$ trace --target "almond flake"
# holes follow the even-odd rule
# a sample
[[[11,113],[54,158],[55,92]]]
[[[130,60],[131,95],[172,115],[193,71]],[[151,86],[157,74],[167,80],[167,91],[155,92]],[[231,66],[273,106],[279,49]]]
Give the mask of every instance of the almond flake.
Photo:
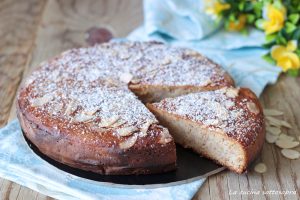
[[[256,115],[260,112],[258,107],[257,107],[255,103],[251,102],[247,102],[247,104],[246,104],[248,109],[250,109],[248,110]]]
[[[281,125],[287,128],[291,128],[290,129],[292,128],[291,124],[290,124],[287,122],[282,120],[281,123]]]
[[[287,134],[280,134],[278,139],[280,140],[284,140],[293,141],[296,139],[294,137],[286,135]]]
[[[254,168],[255,172],[260,173],[265,173],[267,170],[267,166],[263,163],[258,163]]]
[[[106,119],[101,119],[101,122],[99,124],[100,127],[109,127],[116,123],[120,118],[119,116],[113,116],[113,117]]]
[[[263,109],[264,115],[269,116],[279,116],[284,114],[282,113],[284,112],[273,109]]]
[[[270,116],[266,116],[267,121],[268,119],[269,124],[277,127],[281,127],[282,125],[281,120],[279,120],[275,118]]]
[[[184,55],[191,56],[197,56],[202,55],[197,52],[192,50],[188,50],[186,51],[185,51]]]
[[[281,152],[283,156],[289,159],[296,159],[300,158],[300,153],[298,151],[289,149],[282,149]]]
[[[141,79],[132,79],[130,82],[133,84],[137,84],[141,82]]]
[[[269,143],[275,143],[277,140],[279,136],[277,135],[273,135],[269,133],[266,133],[266,141]]]
[[[266,129],[267,132],[273,135],[279,135],[281,133],[281,129],[277,127],[275,127],[267,126]]]
[[[75,102],[76,101],[71,101],[67,106],[65,111],[64,114],[68,116],[73,112],[76,110],[77,106]]]
[[[122,73],[119,78],[120,78],[121,81],[125,83],[128,83],[132,80],[133,76],[132,74],[128,73]]]
[[[138,130],[138,128],[134,126],[130,126],[128,127],[119,128],[116,132],[117,134],[118,135],[122,137],[129,136],[131,135]]]
[[[120,119],[118,120],[110,126],[113,127],[115,128],[125,124],[127,122],[121,119]]]
[[[130,54],[126,53],[121,53],[123,54],[119,54],[119,57],[124,60],[130,58]]]
[[[93,119],[93,116],[87,115],[86,115],[83,113],[80,114],[75,116],[73,120],[75,122],[87,122]]]
[[[86,110],[83,112],[87,115],[93,116],[98,110],[98,108],[94,108],[90,110]]]
[[[155,121],[151,121],[147,120],[146,123],[143,124],[141,128],[141,135],[139,136],[143,137],[147,136],[147,132],[150,126],[154,123],[155,123]]]
[[[51,101],[53,98],[53,96],[49,94],[47,94],[42,97],[36,98],[31,100],[31,105],[35,107],[42,106],[47,103]]]
[[[138,137],[134,135],[134,136],[131,137],[126,139],[126,140],[120,143],[119,144],[120,149],[128,149],[133,146],[136,142],[137,138]]]
[[[286,149],[288,149],[296,147],[299,145],[299,142],[295,141],[292,141],[284,139],[280,139],[275,142],[275,143],[278,147]]]
[[[171,63],[171,59],[167,57],[166,57],[163,59],[161,64],[163,65],[167,65]]]
[[[231,98],[234,98],[238,96],[239,90],[240,89],[232,88],[227,88],[226,91],[226,95]]]
[[[172,139],[171,135],[170,135],[168,130],[164,128],[160,134],[160,139],[158,143],[162,144],[166,144],[172,141]]]

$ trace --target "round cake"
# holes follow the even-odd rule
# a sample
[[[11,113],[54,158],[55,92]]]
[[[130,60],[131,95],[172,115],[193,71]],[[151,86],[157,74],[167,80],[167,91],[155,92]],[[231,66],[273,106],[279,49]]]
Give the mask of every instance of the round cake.
[[[176,154],[175,143],[167,128],[161,126],[156,118],[143,103],[156,102],[166,98],[230,87],[234,87],[234,82],[230,77],[221,67],[202,55],[190,49],[170,46],[155,42],[111,42],[87,48],[72,49],[48,61],[44,62],[22,83],[17,96],[17,107],[18,117],[25,135],[42,153],[61,163],[77,168],[103,174],[145,174],[169,171],[176,169]]]

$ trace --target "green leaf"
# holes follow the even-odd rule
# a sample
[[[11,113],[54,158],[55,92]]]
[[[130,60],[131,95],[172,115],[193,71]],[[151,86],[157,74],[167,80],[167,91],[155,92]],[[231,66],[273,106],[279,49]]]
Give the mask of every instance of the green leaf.
[[[245,4],[244,2],[240,2],[238,6],[239,10],[242,11],[244,10]]]
[[[290,22],[286,22],[285,28],[286,26],[286,31],[287,33],[291,33],[295,30],[296,30],[297,27],[292,23]]]
[[[300,49],[298,49],[294,52],[300,57]]]
[[[269,63],[275,65],[276,64],[275,60],[271,57],[270,53],[263,55],[262,58]]]
[[[266,35],[266,39],[265,37],[267,43],[274,41],[277,35],[276,33],[274,34]]]
[[[257,28],[262,29],[263,28],[263,24],[265,20],[263,19],[258,19],[257,21],[256,19],[255,25]]]
[[[300,15],[298,14],[292,14],[288,16],[288,18],[293,24],[297,24],[298,20],[299,22]]]
[[[253,23],[255,19],[255,15],[251,14],[248,14],[247,17],[247,21],[249,24],[253,24]]]
[[[263,44],[262,47],[269,49],[273,46],[277,44],[276,43],[275,41],[271,41],[271,42]]]
[[[292,38],[294,40],[300,40],[300,28],[297,28],[294,32]]]
[[[229,16],[229,20],[232,21],[236,21],[236,17],[235,17],[234,13],[231,13]]]
[[[287,41],[285,37],[283,37],[281,32],[280,31],[277,35],[276,39],[276,43],[282,45],[286,45],[287,43]]]
[[[293,77],[297,77],[299,74],[299,69],[289,69],[287,72],[287,74]]]

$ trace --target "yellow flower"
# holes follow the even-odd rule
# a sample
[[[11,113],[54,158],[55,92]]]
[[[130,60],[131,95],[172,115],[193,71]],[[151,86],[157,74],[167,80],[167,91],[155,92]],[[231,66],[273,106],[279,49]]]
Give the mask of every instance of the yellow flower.
[[[287,45],[288,46],[277,45],[273,46],[271,50],[271,55],[273,59],[277,62],[277,66],[281,67],[284,72],[285,72],[290,69],[299,69],[300,67],[300,61],[299,56],[295,53],[294,52],[297,48],[297,42],[295,41],[289,41]]]
[[[286,12],[286,11],[285,7],[278,8],[271,4],[268,4],[264,9],[264,19],[261,25],[261,28],[266,31],[264,32],[268,35],[276,32],[281,30],[283,28],[285,20]]]
[[[243,14],[239,16],[237,21],[234,22],[230,22],[228,28],[228,30],[233,31],[240,31],[245,27],[247,19],[246,15],[243,15]]]
[[[214,15],[217,15],[224,10],[227,10],[231,8],[230,4],[226,3],[222,3],[218,0],[206,0],[205,3],[205,7],[206,13]]]

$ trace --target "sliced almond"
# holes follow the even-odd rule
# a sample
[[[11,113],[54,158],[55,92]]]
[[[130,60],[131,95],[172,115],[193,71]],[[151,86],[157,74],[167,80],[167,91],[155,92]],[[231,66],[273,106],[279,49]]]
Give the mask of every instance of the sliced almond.
[[[279,135],[281,133],[281,129],[277,127],[275,127],[267,126],[266,129],[267,132],[273,135]]]
[[[136,142],[137,138],[138,137],[134,135],[134,136],[128,138],[124,141],[120,143],[119,144],[120,149],[128,149],[133,146]]]
[[[282,155],[289,159],[296,159],[300,158],[300,153],[298,151],[289,149],[282,149],[281,151]]]
[[[269,143],[275,143],[279,136],[277,135],[273,135],[267,132],[266,135],[266,141]]]
[[[106,80],[106,84],[109,86],[118,86],[118,83],[116,82],[117,81],[110,78],[107,78]]]
[[[87,115],[93,116],[98,110],[99,109],[95,107],[95,108],[90,109],[88,110],[84,110],[84,113]]]
[[[121,81],[125,83],[129,83],[133,78],[133,75],[129,73],[122,73],[119,78],[120,78]]]
[[[141,82],[141,79],[132,79],[130,82],[134,84],[137,84]]]
[[[267,170],[267,166],[263,163],[258,163],[254,168],[255,172],[260,173],[265,173]]]
[[[49,102],[53,99],[53,96],[49,94],[47,94],[42,97],[36,98],[31,100],[31,105],[35,107],[43,106],[45,104]]]
[[[279,147],[284,149],[288,149],[296,147],[299,145],[299,142],[295,141],[292,141],[284,139],[280,139],[276,141],[275,144]]]
[[[124,60],[125,59],[129,59],[131,57],[129,53],[128,52],[124,53],[126,52],[119,54],[119,57]]]
[[[264,114],[264,115],[269,116],[279,116],[284,114],[282,113],[284,112],[273,109],[265,109],[263,110]]]
[[[113,116],[113,117],[106,119],[102,119],[100,123],[99,124],[100,127],[109,127],[116,123],[120,118],[119,116]]]
[[[284,140],[293,141],[296,139],[294,137],[286,135],[287,134],[280,134],[278,139],[280,140]]]
[[[116,132],[117,134],[118,135],[122,137],[129,136],[131,135],[138,130],[138,128],[134,126],[130,126],[128,127],[119,128]]]
[[[277,127],[281,127],[282,125],[281,120],[279,120],[275,118],[270,116],[266,116],[267,121],[268,119],[269,124]]]
[[[111,125],[111,127],[114,127],[115,128],[125,124],[127,122],[125,121],[120,118],[120,119],[116,121],[116,122]]]
[[[239,90],[240,89],[234,88],[227,88],[226,91],[226,96],[231,97],[229,98],[234,98],[238,96]]]
[[[291,124],[290,124],[287,122],[282,120],[281,123],[281,125],[287,128],[291,128],[290,129],[292,128]]]
[[[170,58],[169,57],[165,57],[162,61],[161,64],[163,65],[167,65],[171,63],[172,62]]]
[[[68,116],[77,109],[77,103],[76,105],[75,101],[71,101],[69,102],[71,103],[67,104],[66,109],[64,113],[64,114]]]
[[[249,108],[249,111],[256,115],[260,112],[259,109],[255,103],[251,102],[247,102],[247,105],[246,103],[248,110]]]
[[[157,122],[150,120],[152,121],[149,120],[147,121],[143,124],[141,128],[141,132],[140,136],[143,137],[147,136],[147,132],[150,126],[154,123],[155,123]]]
[[[76,122],[87,122],[93,119],[94,116],[87,115],[83,113],[81,113],[77,115],[73,118],[73,120],[71,121]]]
[[[163,128],[162,132],[160,134],[160,138],[158,142],[158,143],[162,144],[166,144],[172,141],[172,139],[171,135],[170,135],[168,130],[164,128]]]
[[[184,55],[191,56],[197,56],[202,55],[197,52],[192,50],[186,50],[184,53]]]

